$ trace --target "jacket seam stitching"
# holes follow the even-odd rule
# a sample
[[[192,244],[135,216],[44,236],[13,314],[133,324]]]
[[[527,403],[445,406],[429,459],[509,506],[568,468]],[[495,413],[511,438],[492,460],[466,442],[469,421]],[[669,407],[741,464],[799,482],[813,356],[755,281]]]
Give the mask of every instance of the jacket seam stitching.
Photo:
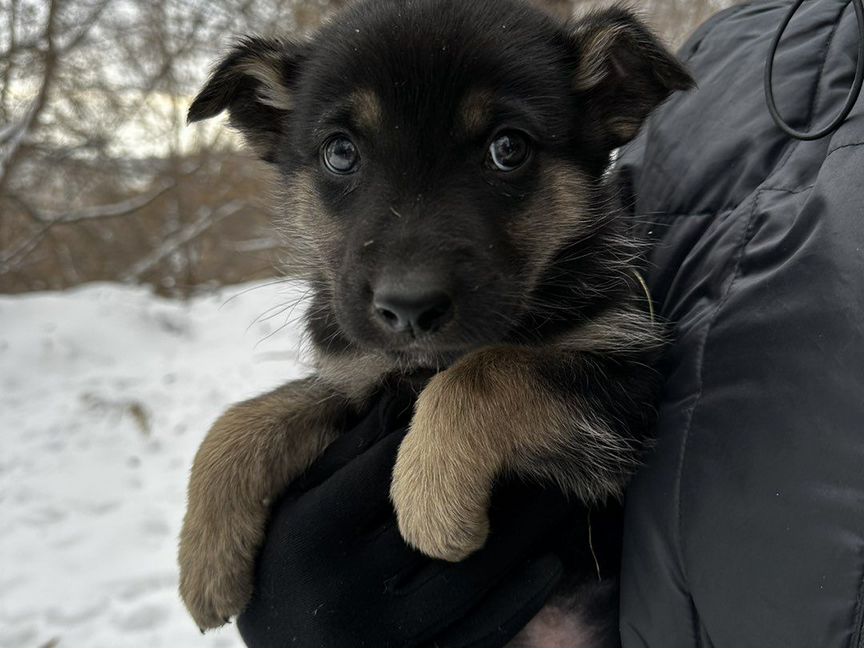
[[[695,640],[695,644],[696,648],[702,648],[703,644],[702,638],[701,625],[693,596],[691,593],[688,597],[690,605],[690,611],[692,622],[692,629]]]
[[[810,104],[809,110],[808,129],[812,127],[817,116],[817,112],[823,92],[822,86],[822,82],[828,62],[830,51],[840,26],[843,20],[843,15],[850,4],[850,0],[846,0],[842,8],[839,12],[831,29],[827,42],[821,52],[822,60],[818,74],[815,80],[815,89]]]
[[[817,107],[822,94],[822,82],[827,65],[830,51],[844,14],[849,7],[851,0],[847,0],[836,16],[825,45],[820,51],[822,61],[813,84],[812,98],[809,105],[807,122],[804,129],[809,131],[817,117]],[[789,137],[787,143],[787,147],[772,170],[763,179],[763,184],[776,175],[787,163],[803,142]]]
[[[692,405],[688,408],[683,437],[680,445],[679,458],[676,474],[675,502],[677,511],[676,542],[678,554],[678,559],[685,582],[689,582],[684,554],[682,500],[682,485],[684,478],[684,468],[695,412],[701,400],[704,389],[704,362],[708,339],[723,307],[730,297],[739,276],[746,246],[751,234],[762,189],[760,189],[753,195],[751,211],[736,245],[736,254],[729,284],[716,306],[706,327],[697,351],[699,366],[698,391]],[[688,592],[691,603],[691,620],[695,632],[698,628],[698,613],[692,593]],[[697,631],[695,638],[698,644],[701,640]]]
[[[864,571],[859,567],[860,580],[857,597],[855,614],[853,620],[853,633],[849,643],[849,648],[864,648]]]
[[[811,190],[817,185],[815,183],[802,187],[763,187],[762,191],[768,191],[792,194],[797,194],[804,193]]]
[[[716,217],[735,211],[735,207],[731,208],[718,209],[714,211],[694,212],[669,212],[654,215],[653,218],[658,222],[674,220],[680,218],[699,218]],[[766,186],[761,188],[762,191],[773,191],[794,194],[802,193],[814,189],[818,183],[814,183],[801,187],[780,187]],[[825,162],[829,158],[836,152],[844,149],[864,146],[864,141],[840,145],[830,150],[825,157]]]
[[[840,145],[830,150],[826,156],[826,159],[836,152],[843,149],[855,147],[864,146],[864,141],[860,142],[856,142]]]

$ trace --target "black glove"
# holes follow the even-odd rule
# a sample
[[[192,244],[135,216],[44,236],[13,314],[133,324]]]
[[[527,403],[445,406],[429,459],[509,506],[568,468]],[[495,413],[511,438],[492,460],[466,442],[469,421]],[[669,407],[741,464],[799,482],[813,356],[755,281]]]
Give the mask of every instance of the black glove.
[[[455,564],[429,559],[406,545],[400,537],[389,497],[391,471],[410,416],[411,404],[404,396],[386,395],[352,430],[333,443],[315,465],[286,494],[275,507],[264,547],[258,559],[255,595],[237,623],[248,648],[406,648],[432,644],[446,648],[496,648],[504,645],[539,611],[561,575],[561,561],[546,548],[546,540],[572,509],[561,494],[515,483],[496,489],[491,514],[492,531],[486,547],[463,562]]]

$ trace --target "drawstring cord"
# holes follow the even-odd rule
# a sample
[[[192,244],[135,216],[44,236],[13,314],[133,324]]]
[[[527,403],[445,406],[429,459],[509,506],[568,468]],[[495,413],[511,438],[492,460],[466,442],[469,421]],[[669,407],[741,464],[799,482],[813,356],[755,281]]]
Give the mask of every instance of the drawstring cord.
[[[820,139],[832,134],[844,123],[859,98],[864,80],[864,0],[851,0],[857,19],[859,37],[857,63],[855,77],[844,107],[834,120],[820,130],[810,133],[799,131],[791,127],[780,114],[776,104],[773,86],[773,71],[775,59],[782,37],[791,21],[802,5],[805,0],[797,0],[786,16],[773,40],[765,68],[764,81],[765,94],[769,111],[775,123],[785,132],[792,137],[804,141],[811,141]]]

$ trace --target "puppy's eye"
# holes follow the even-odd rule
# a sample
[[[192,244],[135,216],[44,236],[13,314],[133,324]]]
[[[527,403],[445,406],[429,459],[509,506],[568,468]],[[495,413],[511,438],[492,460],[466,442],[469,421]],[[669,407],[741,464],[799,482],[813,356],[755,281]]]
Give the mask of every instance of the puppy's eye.
[[[360,158],[359,151],[355,144],[346,136],[341,135],[331,138],[324,146],[322,152],[323,161],[327,169],[334,174],[345,175],[355,172],[359,166]]]
[[[516,170],[526,162],[531,152],[531,146],[526,136],[516,131],[508,131],[498,135],[489,148],[489,160],[492,167],[500,171],[509,172]]]

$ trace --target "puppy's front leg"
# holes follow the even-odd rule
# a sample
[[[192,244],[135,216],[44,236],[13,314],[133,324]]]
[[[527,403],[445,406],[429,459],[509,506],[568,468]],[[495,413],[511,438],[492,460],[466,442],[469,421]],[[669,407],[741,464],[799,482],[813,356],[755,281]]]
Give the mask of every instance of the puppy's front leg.
[[[641,443],[629,430],[651,399],[645,388],[647,366],[554,348],[501,347],[475,352],[433,378],[420,396],[410,430],[400,448],[390,491],[403,538],[429,556],[457,562],[483,546],[489,531],[488,510],[493,480],[504,472],[553,482],[587,502],[620,495],[638,458]]]
[[[339,424],[348,408],[347,401],[315,377],[287,384],[265,395],[233,406],[211,427],[194,460],[188,491],[188,506],[180,538],[180,593],[192,616],[202,629],[217,627],[241,611],[251,596],[254,561],[263,539],[270,501],[306,468],[336,436]]]

